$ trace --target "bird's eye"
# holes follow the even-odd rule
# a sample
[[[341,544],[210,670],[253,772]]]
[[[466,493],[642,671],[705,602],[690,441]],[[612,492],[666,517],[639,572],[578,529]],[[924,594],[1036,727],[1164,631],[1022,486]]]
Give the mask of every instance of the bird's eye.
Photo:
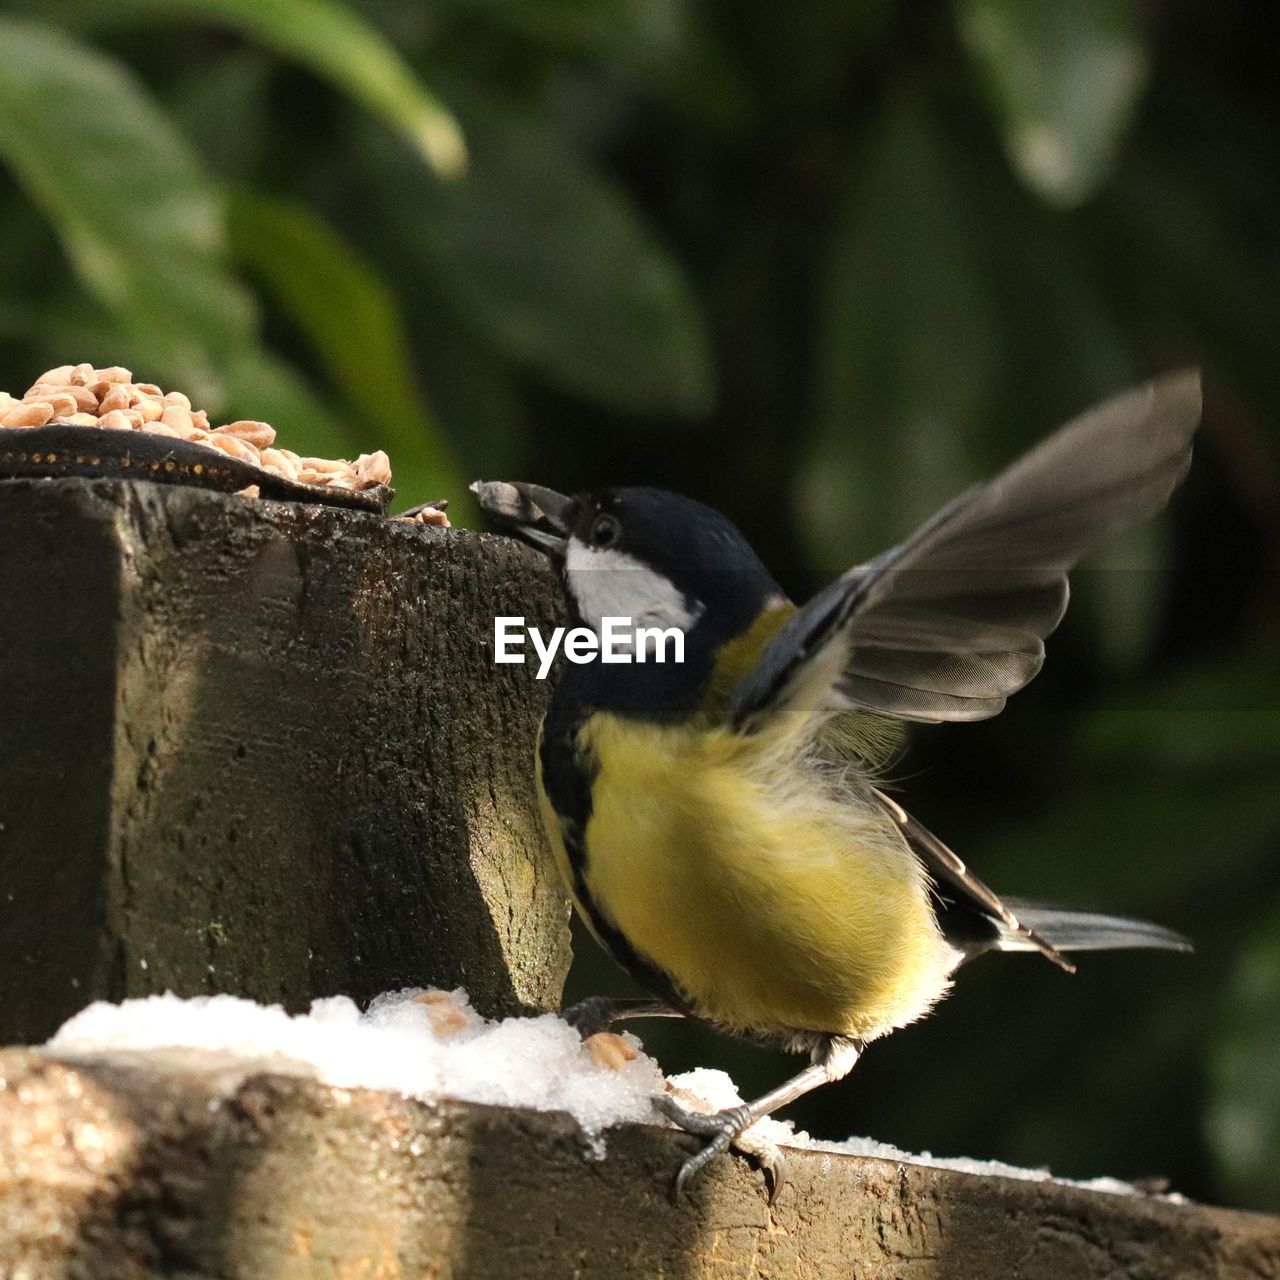
[[[621,532],[621,527],[619,522],[613,515],[603,514],[596,518],[590,530],[590,540],[592,545],[596,547],[608,547],[614,545],[619,539]]]

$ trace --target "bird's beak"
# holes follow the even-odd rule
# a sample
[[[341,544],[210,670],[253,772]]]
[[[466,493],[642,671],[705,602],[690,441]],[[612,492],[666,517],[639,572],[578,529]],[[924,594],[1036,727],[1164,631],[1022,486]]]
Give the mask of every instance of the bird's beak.
[[[518,482],[476,481],[470,487],[481,508],[499,528],[516,536],[552,556],[563,555],[566,546],[574,505],[574,500],[542,486]]]

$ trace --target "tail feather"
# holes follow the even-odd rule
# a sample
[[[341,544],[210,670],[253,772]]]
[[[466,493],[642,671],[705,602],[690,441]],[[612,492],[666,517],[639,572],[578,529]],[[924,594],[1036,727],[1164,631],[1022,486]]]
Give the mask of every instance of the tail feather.
[[[1160,949],[1187,952],[1193,949],[1191,942],[1181,934],[1159,925],[1138,919],[1056,907],[1047,904],[1005,896],[1002,900],[1021,924],[1056,949],[1066,952],[1136,948]],[[1009,951],[1039,949],[1034,941],[1019,933],[1002,932],[998,945],[999,949]]]

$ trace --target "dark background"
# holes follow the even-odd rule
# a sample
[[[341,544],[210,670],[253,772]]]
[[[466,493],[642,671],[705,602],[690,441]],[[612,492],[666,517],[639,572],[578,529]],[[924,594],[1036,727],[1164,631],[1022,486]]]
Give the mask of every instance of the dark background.
[[[1197,955],[1088,956],[1074,979],[1029,956],[979,961],[936,1015],[876,1046],[850,1079],[793,1109],[799,1124],[827,1137],[861,1133],[912,1148],[1049,1165],[1063,1174],[1165,1175],[1192,1196],[1280,1208],[1280,682],[1276,585],[1280,536],[1280,308],[1277,15],[1268,3],[969,0],[800,0],[788,5],[705,0],[353,0],[321,10],[310,0],[54,0],[0,4],[0,385],[19,394],[41,369],[71,360],[122,363],[224,415],[268,418],[299,453],[389,449],[405,502],[447,495],[468,522],[464,476],[528,477],[562,489],[647,481],[686,491],[728,511],[795,595],[897,539],[946,498],[1102,395],[1179,363],[1203,365],[1208,399],[1196,466],[1166,519],[1115,542],[1074,578],[1075,603],[1042,676],[994,722],[919,732],[896,774],[911,807],[1000,890],[1143,914],[1192,934]],[[694,1030],[641,1028],[666,1066],[724,1065],[747,1093],[775,1084],[792,1063]],[[570,993],[623,990],[626,982],[584,943]]]

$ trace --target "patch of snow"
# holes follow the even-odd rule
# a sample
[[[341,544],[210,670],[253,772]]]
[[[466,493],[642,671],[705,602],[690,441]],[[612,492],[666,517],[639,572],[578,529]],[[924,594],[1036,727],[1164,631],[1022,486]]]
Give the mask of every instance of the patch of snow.
[[[44,1048],[54,1056],[73,1058],[112,1052],[179,1048],[212,1051],[264,1064],[284,1073],[303,1074],[335,1087],[384,1090],[425,1101],[448,1098],[481,1103],[569,1112],[603,1155],[601,1132],[626,1121],[654,1122],[649,1098],[663,1089],[662,1071],[643,1054],[617,1070],[598,1065],[576,1031],[555,1015],[488,1021],[472,1010],[464,992],[430,993],[410,989],[377,997],[363,1014],[347,996],[315,1000],[308,1014],[290,1015],[281,1008],[226,995],[182,999],[169,993],[115,1004],[96,1001],[64,1024]]]
[[[1078,1180],[1054,1177],[1047,1168],[1031,1169],[993,1160],[980,1160],[967,1157],[935,1157],[930,1152],[912,1153],[871,1138],[853,1137],[840,1142],[816,1139],[790,1122],[769,1117],[757,1122],[747,1131],[770,1143],[827,1154],[866,1157],[981,1176],[1056,1183],[1108,1194],[1125,1195],[1142,1194],[1138,1188],[1128,1182],[1108,1177]],[[668,1084],[678,1101],[690,1109],[719,1110],[739,1105],[743,1101],[731,1078],[723,1071],[700,1068],[668,1079]],[[1178,1202],[1183,1198],[1174,1193],[1163,1198]]]
[[[650,1098],[667,1088],[688,1109],[712,1111],[739,1105],[743,1101],[729,1075],[716,1069],[697,1069],[665,1080],[657,1063],[642,1053],[619,1069],[599,1064],[574,1029],[554,1015],[491,1021],[474,1012],[461,988],[450,993],[410,989],[378,996],[363,1014],[347,996],[315,1000],[308,1014],[289,1015],[281,1008],[226,995],[185,999],[169,994],[115,1003],[95,1002],[69,1020],[44,1047],[51,1055],[72,1059],[119,1051],[144,1051],[177,1048],[216,1052],[292,1074],[303,1074],[335,1087],[384,1090],[427,1102],[440,1098],[569,1113],[585,1131],[597,1156],[604,1155],[603,1131],[625,1122],[664,1123],[650,1107]],[[1061,1183],[1110,1194],[1137,1195],[1140,1189],[1112,1177],[1078,1181],[1054,1179],[1049,1171],[963,1157],[941,1158],[861,1137],[839,1142],[815,1140],[786,1120],[765,1118],[748,1132],[764,1142],[833,1155],[862,1156],[976,1175]],[[628,1034],[624,1038],[639,1051],[640,1041]]]

